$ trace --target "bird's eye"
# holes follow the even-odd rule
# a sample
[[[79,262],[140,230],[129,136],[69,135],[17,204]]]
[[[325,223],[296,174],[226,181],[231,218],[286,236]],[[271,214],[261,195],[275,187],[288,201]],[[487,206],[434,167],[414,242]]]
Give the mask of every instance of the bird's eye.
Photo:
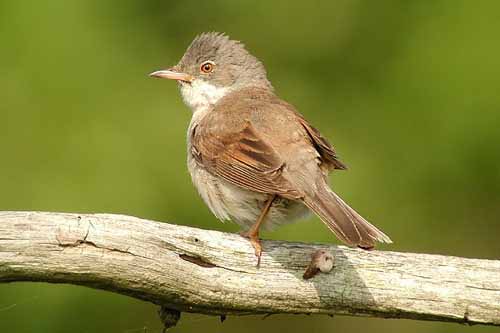
[[[200,69],[203,73],[209,73],[213,71],[215,63],[214,65],[214,63],[210,61],[205,61],[207,62],[202,63]]]

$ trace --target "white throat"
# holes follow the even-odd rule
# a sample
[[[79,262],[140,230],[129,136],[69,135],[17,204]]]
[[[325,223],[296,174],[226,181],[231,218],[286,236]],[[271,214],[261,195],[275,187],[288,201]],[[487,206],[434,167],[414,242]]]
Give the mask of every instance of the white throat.
[[[194,79],[191,84],[181,84],[180,90],[184,101],[187,106],[191,109],[193,113],[200,111],[205,111],[223,97],[229,92],[229,88],[218,87],[200,79]]]

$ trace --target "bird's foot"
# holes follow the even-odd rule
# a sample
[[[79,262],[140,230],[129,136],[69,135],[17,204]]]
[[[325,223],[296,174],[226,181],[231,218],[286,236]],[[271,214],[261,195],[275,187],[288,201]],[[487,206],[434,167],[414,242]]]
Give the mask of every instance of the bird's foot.
[[[262,251],[262,247],[260,239],[258,235],[258,233],[254,233],[250,232],[246,231],[248,232],[241,232],[240,235],[246,238],[248,238],[255,251],[255,255],[257,258],[257,267],[261,267],[260,266]]]

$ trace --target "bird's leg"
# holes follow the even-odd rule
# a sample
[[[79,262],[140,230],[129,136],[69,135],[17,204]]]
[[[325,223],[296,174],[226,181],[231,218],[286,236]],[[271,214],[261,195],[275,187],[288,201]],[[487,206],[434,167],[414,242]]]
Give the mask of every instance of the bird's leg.
[[[276,195],[272,195],[266,202],[264,207],[262,211],[254,225],[246,232],[241,234],[249,239],[255,251],[255,255],[258,257],[257,266],[258,268],[260,265],[261,256],[262,252],[262,248],[261,243],[259,237],[259,229],[261,225],[264,221],[272,205],[272,204],[276,197]]]

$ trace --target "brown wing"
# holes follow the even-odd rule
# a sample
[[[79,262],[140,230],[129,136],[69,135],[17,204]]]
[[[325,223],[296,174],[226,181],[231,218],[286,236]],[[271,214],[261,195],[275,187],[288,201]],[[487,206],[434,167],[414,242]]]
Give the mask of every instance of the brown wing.
[[[339,160],[337,155],[334,149],[328,141],[328,140],[323,137],[317,129],[312,126],[299,114],[297,114],[299,120],[301,124],[304,128],[309,136],[314,146],[320,155],[323,162],[330,168],[344,170],[348,168]]]
[[[241,130],[237,130],[222,136],[207,131],[203,132],[203,128],[194,128],[191,136],[192,149],[191,153],[197,162],[211,173],[218,176],[235,185],[254,191],[263,193],[276,194],[292,199],[298,199],[302,197],[298,190],[293,189],[282,175],[285,164],[273,147],[260,136],[252,124],[248,120]]]

